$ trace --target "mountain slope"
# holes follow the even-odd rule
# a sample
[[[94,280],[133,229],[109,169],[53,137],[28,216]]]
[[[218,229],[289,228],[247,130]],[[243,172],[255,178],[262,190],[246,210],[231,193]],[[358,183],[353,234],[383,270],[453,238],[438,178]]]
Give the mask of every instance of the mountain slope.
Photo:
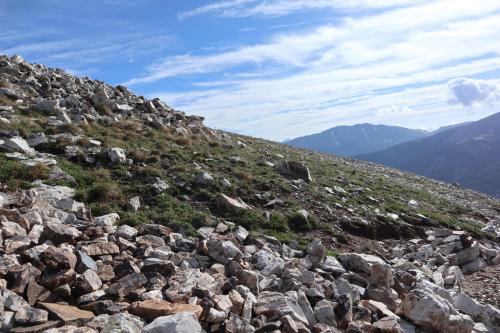
[[[397,144],[426,136],[428,133],[424,131],[411,129],[395,126],[364,124],[349,126],[338,126],[319,133],[293,139],[285,143],[295,147],[305,148],[321,152],[330,153],[342,156],[353,156],[361,154],[365,154],[381,150]]]
[[[481,303],[495,304],[498,299],[495,264],[500,260],[500,248],[494,240],[500,233],[494,222],[500,211],[500,201],[485,195],[371,163],[313,152],[263,140],[210,129],[202,124],[202,119],[173,109],[157,99],[147,100],[120,86],[115,87],[27,62],[20,57],[0,56],[0,274],[1,332],[148,332],[263,332],[270,331],[291,332],[330,331],[330,327],[339,332],[402,331],[391,310],[410,322],[400,322],[411,331],[470,332],[475,320],[493,331],[499,326],[491,306],[487,316],[465,317],[449,300],[456,294],[455,285],[464,281],[463,275],[490,265],[492,278],[463,284],[465,290],[482,290]],[[411,309],[429,306],[434,312],[422,315]],[[474,300],[472,309],[459,309],[465,314],[478,309]]]
[[[500,112],[481,120],[439,132],[431,136],[417,140],[400,144],[378,152],[357,156],[357,158],[386,165],[392,167],[452,183],[457,182],[466,187],[496,196],[500,196],[500,180],[499,176],[500,156],[497,151],[500,144]]]

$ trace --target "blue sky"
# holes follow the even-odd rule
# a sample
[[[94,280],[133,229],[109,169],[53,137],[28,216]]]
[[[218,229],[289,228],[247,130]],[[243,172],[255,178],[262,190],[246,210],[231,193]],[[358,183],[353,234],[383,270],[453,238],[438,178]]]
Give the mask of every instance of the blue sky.
[[[203,115],[208,126],[255,136],[278,140],[314,133],[334,126],[365,122],[392,124],[416,128],[433,129],[443,125],[477,119],[500,110],[500,1],[422,0],[219,0],[212,1],[190,0],[82,0],[0,0],[0,53],[19,54],[29,60],[115,84],[127,84],[134,92],[151,98],[158,96],[172,106],[191,114]]]

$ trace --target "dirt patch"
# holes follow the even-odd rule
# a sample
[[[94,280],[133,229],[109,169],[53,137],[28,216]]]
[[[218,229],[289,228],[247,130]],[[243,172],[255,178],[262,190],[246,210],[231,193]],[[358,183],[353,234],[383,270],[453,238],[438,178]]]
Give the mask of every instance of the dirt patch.
[[[500,307],[500,264],[495,266],[489,266],[482,270],[465,276],[464,289],[465,293],[477,299],[481,304],[490,304],[498,308]]]

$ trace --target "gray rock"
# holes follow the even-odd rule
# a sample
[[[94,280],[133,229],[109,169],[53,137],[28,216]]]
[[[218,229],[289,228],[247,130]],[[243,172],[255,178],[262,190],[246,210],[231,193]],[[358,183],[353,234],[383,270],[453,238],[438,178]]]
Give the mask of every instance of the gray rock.
[[[331,256],[326,256],[321,266],[322,269],[329,272],[333,273],[338,276],[346,272],[346,271],[340,262],[335,257]]]
[[[112,148],[108,150],[107,155],[111,162],[119,164],[122,163],[120,164],[126,163],[127,159],[125,152],[122,148]]]
[[[226,264],[231,261],[242,257],[242,253],[232,242],[228,241],[222,241],[215,238],[211,238],[207,243],[208,251],[209,256],[214,259],[214,260],[223,264]]]
[[[469,316],[460,314],[455,310],[449,302],[439,296],[424,290],[412,290],[406,297],[396,312],[403,315],[415,324],[432,331],[445,332],[470,333],[475,324]]]
[[[203,187],[212,186],[215,182],[214,178],[207,172],[205,171],[201,171],[196,175],[195,184]]]
[[[127,239],[133,239],[138,233],[137,229],[127,225],[121,225],[117,230],[115,233],[115,236]]]
[[[143,332],[143,328],[144,324],[139,317],[137,317],[131,314],[125,313],[116,314],[111,316],[107,319],[105,324],[100,333],[139,333]]]
[[[156,178],[154,183],[152,185],[153,190],[158,194],[163,192],[169,188],[169,186],[166,182],[159,178]]]
[[[19,152],[31,157],[34,157],[36,153],[34,149],[29,146],[28,142],[21,137],[17,136],[8,139],[0,143],[0,150],[4,150],[10,152]]]
[[[241,226],[237,226],[236,230],[233,233],[236,238],[237,238],[242,244],[247,237],[248,237],[249,233],[245,228]]]
[[[3,311],[0,317],[0,332],[9,332],[11,328],[13,328],[15,324],[14,318],[15,314],[15,312],[9,311]]]
[[[376,256],[367,254],[349,253],[340,254],[338,258],[344,267],[350,270],[357,272],[361,272],[370,273],[371,271],[371,266],[374,264],[385,264],[385,262],[380,258]]]
[[[311,182],[312,180],[308,167],[304,164],[300,162],[294,161],[287,161],[285,160],[275,165],[274,167],[277,172],[284,176],[288,176],[294,179],[301,179],[307,182]]]
[[[11,291],[7,289],[0,289],[0,304],[2,304],[3,305],[5,309],[16,312],[23,308],[29,307],[29,305],[22,297]]]
[[[116,282],[110,285],[108,289],[106,289],[106,293],[112,295],[116,295],[122,297],[126,296],[133,291],[145,285],[148,281],[146,277],[142,274],[138,273],[134,273],[129,275],[125,276]]]
[[[151,323],[144,327],[143,332],[146,333],[163,333],[167,332],[178,333],[201,333],[202,331],[201,327],[198,321],[193,313],[179,313],[174,315],[159,317],[154,320]]]
[[[111,214],[102,215],[104,216],[95,217],[94,220],[95,225],[102,226],[106,226],[110,227],[113,226],[119,221],[120,217],[117,213],[109,213]]]
[[[46,99],[38,101],[35,107],[38,112],[40,112],[48,114],[53,114],[56,110],[56,109],[59,105],[58,101],[56,100],[51,100]]]
[[[48,312],[44,310],[30,307],[21,307],[17,312],[15,316],[15,323],[22,325],[33,325],[42,324],[48,321]]]

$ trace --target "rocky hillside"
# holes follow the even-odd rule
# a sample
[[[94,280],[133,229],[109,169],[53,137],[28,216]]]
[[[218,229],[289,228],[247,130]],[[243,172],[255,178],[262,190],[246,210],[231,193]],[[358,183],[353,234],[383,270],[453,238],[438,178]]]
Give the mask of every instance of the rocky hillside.
[[[36,64],[29,64],[20,57],[2,57],[0,66],[0,332],[10,332],[310,332],[496,332],[500,326],[498,299],[500,248],[498,243],[500,202],[490,197],[377,165],[305,151],[266,141],[205,128],[200,117],[187,116],[156,99],[150,100],[135,95],[122,86],[115,87]],[[487,274],[488,284],[481,285],[481,279],[472,274]],[[478,287],[492,292],[477,293]]]

